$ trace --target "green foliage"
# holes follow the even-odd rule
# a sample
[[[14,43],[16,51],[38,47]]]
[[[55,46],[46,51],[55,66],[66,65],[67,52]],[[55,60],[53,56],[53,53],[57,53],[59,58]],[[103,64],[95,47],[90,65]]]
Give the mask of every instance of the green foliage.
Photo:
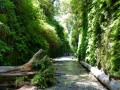
[[[50,18],[48,18],[47,21],[50,25],[54,26],[54,28],[59,38],[60,39],[56,41],[59,41],[59,44],[57,48],[53,49],[53,45],[51,48],[50,46],[50,54],[51,52],[55,54],[53,55],[52,53],[51,55],[52,57],[61,56],[65,54],[63,53],[70,52],[70,48],[68,44],[68,42],[65,36],[64,29],[60,24],[61,23],[57,23],[59,22],[54,19]]]
[[[110,53],[110,59],[109,57],[110,61],[109,64],[110,62],[110,72],[109,70],[110,74],[110,75],[119,76],[120,74],[120,37],[119,39],[120,33],[120,29],[119,31],[120,27],[120,17],[116,18],[117,19],[113,22],[115,23],[111,23],[111,27],[112,25],[110,35],[112,38],[110,38],[110,43],[111,47],[109,51]]]
[[[36,70],[40,70],[39,71],[33,78],[31,82],[33,84],[38,85],[42,88],[44,88],[50,86],[50,84],[54,83],[55,79],[54,78],[54,68],[52,63],[52,59],[48,58],[50,57],[45,56],[42,60],[38,61],[37,61],[33,64],[33,68]]]
[[[3,63],[3,64],[7,65],[7,64],[10,65],[10,62],[4,62],[4,59],[8,59],[8,57],[4,57],[4,55],[6,55],[6,54],[9,55],[9,52],[12,51],[14,49],[10,46],[10,43],[7,43],[10,42],[10,34],[12,33],[10,31],[9,28],[6,25],[0,22],[0,63]],[[4,62],[4,63],[3,62]]]
[[[40,4],[40,8],[44,9],[43,10],[43,12],[45,15],[46,16],[50,18],[53,17],[54,13],[54,9],[53,2],[55,0],[39,0]]]
[[[84,60],[89,63],[93,65],[97,65],[99,69],[100,68],[103,68],[105,72],[111,74],[109,75],[119,76],[120,74],[119,72],[120,68],[120,56],[120,37],[120,15],[120,3],[119,1],[103,0],[98,1],[96,0],[90,0],[92,1],[86,0],[79,1],[77,0],[72,0],[71,3],[72,13],[75,15],[73,19],[74,19],[73,30],[70,32],[72,32],[71,37],[76,36],[78,40],[77,43],[79,43],[72,46],[76,48],[77,48],[77,52],[79,60]],[[70,41],[74,43],[75,43],[74,40],[75,38]],[[74,51],[76,54],[76,49]],[[79,35],[78,36],[78,31],[79,33]],[[73,31],[74,29],[74,33]],[[79,31],[77,30],[81,30]]]
[[[29,81],[29,78],[26,76],[22,76],[24,77],[20,77],[16,78],[15,83],[15,87],[19,87],[25,84],[26,81]]]
[[[73,48],[73,50],[77,55],[80,61],[81,60],[85,60],[86,54],[87,40],[88,23],[88,1],[86,0],[82,1],[72,0],[71,3],[72,11],[74,14],[74,19],[73,17],[74,21],[73,28],[71,35],[72,38],[71,41],[72,44],[71,44]]]
[[[0,14],[0,18],[1,16],[0,21],[0,22],[7,23],[7,18],[6,14]]]
[[[82,18],[81,20],[82,16],[82,12],[80,9],[81,5],[81,1],[73,0],[71,0],[71,7],[73,15],[72,16],[69,22],[70,22],[70,24],[72,27],[72,29],[70,33],[70,41],[69,39],[70,42],[69,43],[72,50],[75,54],[75,56],[76,54],[77,56],[80,49],[80,48],[79,45],[80,47],[81,42],[80,38],[81,40],[81,35],[83,34],[80,34],[82,31],[83,30],[82,25]],[[80,12],[81,12],[81,13],[77,13]],[[79,8],[79,12],[78,10]],[[77,49],[79,48],[79,50]]]
[[[60,43],[64,43],[63,42],[59,36],[60,36],[60,33],[58,33],[58,30],[60,26],[56,21],[55,25],[52,20],[53,20],[54,11],[52,1],[50,0],[38,0],[40,1],[32,0],[18,0],[20,1],[12,0],[0,0],[0,37],[1,35],[0,42],[0,65],[18,65],[22,64],[26,62],[30,59],[33,54],[34,53],[41,48],[45,50],[49,55],[50,56],[57,56],[56,52],[61,47]],[[7,58],[6,56],[7,54]]]

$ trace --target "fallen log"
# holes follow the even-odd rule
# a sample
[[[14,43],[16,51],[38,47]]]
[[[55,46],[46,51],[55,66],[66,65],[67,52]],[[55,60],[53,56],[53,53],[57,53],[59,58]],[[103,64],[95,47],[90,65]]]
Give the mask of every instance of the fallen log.
[[[120,90],[120,84],[116,81],[114,79],[110,79],[109,76],[108,76],[103,72],[105,71],[102,71],[95,67],[93,67],[90,65],[82,61],[80,61],[80,64],[89,70],[100,82],[106,86],[111,90]]]
[[[33,76],[37,74],[37,71],[30,71],[28,72],[18,72],[14,73],[16,72],[8,73],[4,73],[0,74],[0,84],[7,83],[9,84],[9,82],[13,82],[17,79],[15,78],[27,76],[28,78],[32,78]]]
[[[5,82],[8,81],[12,81],[16,79],[16,77],[20,77],[25,76],[31,77],[35,75],[37,72],[38,71],[34,71],[33,68],[33,63],[36,61],[41,59],[41,58],[45,59],[43,58],[45,53],[44,52],[41,48],[37,53],[35,53],[31,59],[26,63],[20,66],[1,66],[0,69],[0,81],[4,82],[5,80]]]
[[[11,73],[6,73],[0,74],[0,78],[5,78],[3,79],[8,78],[10,78],[16,76],[17,77],[24,76],[28,75],[26,76],[30,75],[34,75],[38,72],[36,71],[31,72],[33,71],[29,72],[23,72]]]
[[[32,70],[32,66],[35,61],[40,60],[40,58],[42,58],[44,54],[44,52],[41,48],[37,53],[35,53],[31,59],[26,63],[20,66],[14,67],[16,68],[9,69],[6,71],[0,72],[1,73],[7,73],[19,71],[24,72],[24,71],[28,71]]]

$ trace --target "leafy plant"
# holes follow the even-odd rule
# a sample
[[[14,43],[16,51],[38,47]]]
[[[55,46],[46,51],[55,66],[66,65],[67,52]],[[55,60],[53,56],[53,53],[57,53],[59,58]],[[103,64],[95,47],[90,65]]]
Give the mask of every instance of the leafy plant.
[[[55,79],[54,78],[54,69],[53,65],[51,61],[53,59],[48,58],[50,57],[45,56],[42,60],[38,61],[33,64],[34,67],[32,67],[36,70],[38,70],[38,72],[33,78],[31,81],[32,84],[38,85],[42,88],[44,88],[50,86],[53,82],[54,84]]]
[[[26,76],[22,76],[24,77],[20,77],[16,78],[15,82],[15,86],[18,87],[19,87],[25,84],[26,81],[29,81],[29,78]]]

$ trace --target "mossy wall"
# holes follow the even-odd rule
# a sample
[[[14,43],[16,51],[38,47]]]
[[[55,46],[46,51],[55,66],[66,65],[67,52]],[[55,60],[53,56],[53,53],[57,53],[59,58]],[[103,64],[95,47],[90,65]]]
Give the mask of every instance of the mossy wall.
[[[77,19],[73,18],[75,23],[73,26],[73,30],[77,31],[71,35],[76,35],[77,39],[79,38],[79,40],[75,42],[79,44],[75,45],[74,46],[74,47],[78,47],[76,51],[75,49],[75,53],[77,53],[78,58],[91,64],[91,65],[98,66],[99,69],[103,68],[104,71],[109,74],[115,76],[120,76],[120,36],[120,1],[106,0],[79,0],[81,1],[76,0],[72,0],[71,3],[72,12]],[[77,25],[77,26],[74,25],[78,24]],[[76,34],[80,33],[79,34],[79,35]],[[73,40],[72,42],[74,42]]]
[[[22,64],[26,62],[31,58],[33,54],[39,50],[41,48],[45,50],[48,55],[52,57],[57,57],[55,56],[63,54],[62,50],[64,49],[65,49],[63,44],[60,44],[66,42],[65,40],[64,33],[63,35],[64,29],[59,24],[58,22],[55,22],[53,17],[54,15],[54,9],[53,4],[51,0],[8,0],[0,0],[0,65],[18,65]],[[61,53],[57,53],[57,52],[60,48],[61,49]],[[64,38],[64,42],[63,40]]]

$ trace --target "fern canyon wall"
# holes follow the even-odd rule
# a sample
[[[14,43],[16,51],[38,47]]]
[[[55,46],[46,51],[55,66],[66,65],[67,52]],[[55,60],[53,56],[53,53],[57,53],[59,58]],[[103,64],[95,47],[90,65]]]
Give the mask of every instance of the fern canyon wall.
[[[45,50],[47,54],[51,57],[54,57],[62,55],[68,49],[64,48],[67,43],[67,42],[64,36],[64,29],[54,18],[54,10],[53,1],[51,0],[0,0],[0,65],[19,65],[24,63],[28,61],[25,60],[29,60],[32,55],[41,48]]]
[[[71,18],[72,18],[72,21],[70,20],[71,23],[73,23],[73,27],[71,31],[71,44],[73,48],[72,48],[79,60],[80,61],[84,61],[94,66],[96,66],[100,69],[104,70],[108,75],[119,77],[120,75],[120,1],[114,0],[71,0],[71,11],[73,15]]]
[[[92,65],[92,66],[96,66],[104,71],[111,76],[120,77],[120,0],[0,0],[0,65],[19,65],[27,62],[33,54],[41,48],[45,50],[46,54],[53,58],[55,57],[62,56],[66,53],[74,53],[74,56],[78,58],[79,61],[84,61]]]

